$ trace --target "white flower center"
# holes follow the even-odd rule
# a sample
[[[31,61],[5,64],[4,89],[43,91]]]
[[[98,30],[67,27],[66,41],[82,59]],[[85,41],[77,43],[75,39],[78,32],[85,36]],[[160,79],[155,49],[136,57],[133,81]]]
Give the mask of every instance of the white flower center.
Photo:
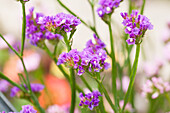
[[[39,17],[38,22],[40,25],[43,21],[43,17]]]
[[[98,62],[94,61],[94,65],[95,64]]]
[[[130,31],[133,30],[129,27],[126,28]]]
[[[99,11],[99,14],[102,15],[104,13],[101,11]]]
[[[133,42],[133,40],[134,39],[130,38],[130,42]]]
[[[106,9],[107,11],[111,11],[110,7],[107,7]]]
[[[61,22],[61,24],[65,23],[66,21],[64,18]]]

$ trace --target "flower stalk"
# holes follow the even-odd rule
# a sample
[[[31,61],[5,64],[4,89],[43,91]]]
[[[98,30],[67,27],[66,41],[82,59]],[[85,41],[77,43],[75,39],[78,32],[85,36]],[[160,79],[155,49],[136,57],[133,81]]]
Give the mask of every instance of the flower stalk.
[[[114,41],[112,32],[111,21],[111,16],[110,16],[108,25],[110,34],[110,43],[111,51],[112,65],[112,90],[114,97],[114,99],[116,107],[118,107],[117,91],[117,90],[116,87],[117,89],[116,84],[117,70],[117,69],[115,57],[114,46]]]
[[[134,83],[137,70],[138,62],[140,51],[140,44],[137,44],[136,47],[136,53],[135,58],[132,69],[130,77],[130,81],[127,92],[124,99],[124,103],[121,113],[123,113],[124,110],[127,103],[128,103],[129,99],[130,96],[133,88]]]

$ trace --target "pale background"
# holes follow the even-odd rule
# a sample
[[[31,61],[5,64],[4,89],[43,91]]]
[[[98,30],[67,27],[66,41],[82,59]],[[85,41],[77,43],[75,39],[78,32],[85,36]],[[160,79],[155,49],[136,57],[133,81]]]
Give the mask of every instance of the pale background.
[[[146,0],[146,5],[144,13],[151,21],[151,22],[154,26],[154,30],[150,31],[148,31],[145,39],[143,43],[144,49],[147,56],[147,60],[152,60],[156,58],[157,57],[162,58],[162,49],[163,45],[162,40],[162,36],[163,30],[167,28],[167,22],[170,22],[170,0]],[[22,16],[21,4],[20,3],[15,1],[16,0],[0,0],[0,33],[5,34],[10,34],[16,37],[16,38],[20,38],[21,34]],[[30,1],[26,6],[27,11],[32,6],[36,7],[35,8],[36,12],[41,12],[47,15],[54,15],[59,12],[66,12],[57,2],[56,0],[30,0]],[[84,20],[88,23],[92,23],[92,16],[90,7],[87,1],[88,0],[62,0],[63,2]],[[76,29],[78,29],[74,35],[74,39],[73,48],[77,48],[81,50],[85,47],[85,43],[90,39],[93,37],[93,33],[87,28],[82,24]],[[119,37],[119,32],[122,33],[123,29],[123,25],[121,25],[122,19],[120,15],[120,12],[129,10],[128,9],[128,4],[127,0],[123,0],[125,2],[121,3],[120,7],[115,10],[115,12],[112,17],[114,21],[113,29],[114,37],[120,38]],[[109,36],[108,29],[106,25],[96,14],[97,24],[97,29],[103,41],[108,45],[109,43]],[[147,106],[146,101],[139,97],[136,102],[137,103],[137,108],[143,110]],[[164,71],[164,79],[170,79],[169,75],[170,71],[170,67],[167,67]],[[140,65],[144,61],[140,58]],[[106,47],[110,50],[110,46]],[[132,52],[132,57],[133,59],[134,55]],[[116,43],[117,46],[120,43]]]

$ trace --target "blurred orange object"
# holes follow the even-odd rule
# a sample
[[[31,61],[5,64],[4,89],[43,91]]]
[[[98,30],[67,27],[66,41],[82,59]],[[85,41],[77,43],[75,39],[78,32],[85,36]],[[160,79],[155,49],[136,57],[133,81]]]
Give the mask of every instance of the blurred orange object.
[[[64,79],[60,79],[50,74],[45,77],[45,87],[47,88],[48,92],[44,90],[43,91],[41,94],[40,98],[39,96],[39,101],[41,105],[43,108],[47,108],[49,105],[53,105],[55,104],[60,106],[65,105],[70,105],[71,103],[71,91],[68,81]]]
[[[11,55],[9,59],[4,66],[3,73],[13,81],[15,82],[19,82],[18,72],[19,73],[23,72],[23,66],[19,58],[15,55],[12,56]],[[23,59],[27,70],[28,72],[37,69],[40,63],[40,61],[41,59],[39,54],[32,50],[25,50],[24,53]]]

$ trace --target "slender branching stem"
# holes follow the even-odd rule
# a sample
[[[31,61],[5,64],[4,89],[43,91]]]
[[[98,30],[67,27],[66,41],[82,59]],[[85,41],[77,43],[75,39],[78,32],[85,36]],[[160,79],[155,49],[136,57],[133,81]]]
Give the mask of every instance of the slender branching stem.
[[[110,41],[111,51],[112,65],[112,89],[114,97],[114,99],[116,107],[118,107],[117,91],[116,82],[117,73],[117,69],[115,57],[114,46],[114,41],[112,31],[111,21],[111,17],[110,15],[110,20],[108,24],[110,35]]]
[[[140,51],[140,44],[135,45],[137,46],[136,49],[136,53],[135,58],[132,69],[130,77],[130,81],[127,92],[124,99],[124,104],[121,112],[123,113],[124,110],[127,103],[128,103],[129,99],[130,96],[133,88],[134,83],[137,70],[138,62]]]

